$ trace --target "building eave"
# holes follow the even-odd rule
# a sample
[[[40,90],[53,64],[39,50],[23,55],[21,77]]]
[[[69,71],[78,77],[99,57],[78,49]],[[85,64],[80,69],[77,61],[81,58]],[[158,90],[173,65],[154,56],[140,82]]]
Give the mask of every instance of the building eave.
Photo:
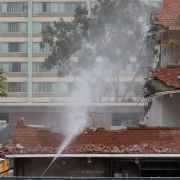
[[[158,33],[162,33],[167,31],[167,29],[165,29],[165,28],[161,26],[162,27],[155,27],[147,32],[147,35],[150,36]]]
[[[172,90],[174,91],[170,91],[158,92],[150,96],[144,98],[146,99],[150,99],[162,96],[170,94],[176,94],[180,93],[180,90]]]

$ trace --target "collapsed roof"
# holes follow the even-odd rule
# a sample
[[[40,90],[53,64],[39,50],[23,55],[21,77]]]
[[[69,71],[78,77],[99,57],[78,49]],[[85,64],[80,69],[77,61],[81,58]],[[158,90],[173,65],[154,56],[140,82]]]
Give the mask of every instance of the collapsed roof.
[[[166,94],[175,93],[180,93],[180,85],[178,81],[178,79],[180,76],[180,66],[178,65],[168,65],[167,67],[163,68],[159,68],[153,71],[151,79],[146,82],[144,86],[145,91],[144,94],[145,97],[151,97],[156,95],[160,92],[166,92]],[[163,93],[162,95],[164,95]]]
[[[128,127],[124,129],[118,130],[107,130],[102,127],[96,126],[98,127],[91,127],[85,128],[83,132],[76,136],[74,138],[61,153],[66,154],[175,154],[180,152],[179,140],[180,138],[180,127]],[[24,119],[20,118],[17,123],[13,130],[13,138],[0,150],[0,154],[4,155],[23,154],[56,154],[59,148],[66,138],[66,135],[62,134],[57,131],[51,131],[51,129],[45,129],[34,127],[27,126]]]

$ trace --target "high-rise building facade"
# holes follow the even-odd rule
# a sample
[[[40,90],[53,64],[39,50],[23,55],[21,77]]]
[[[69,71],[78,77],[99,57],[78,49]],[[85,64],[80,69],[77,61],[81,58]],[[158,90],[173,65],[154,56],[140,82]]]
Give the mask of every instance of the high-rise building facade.
[[[42,39],[41,34],[41,30],[48,24],[53,24],[54,21],[58,21],[61,17],[66,21],[70,21],[73,17],[74,13],[73,13],[77,3],[85,4],[90,9],[97,2],[94,0],[45,0],[0,0],[0,67],[4,69],[7,73],[8,93],[8,98],[0,98],[0,102],[23,103],[32,103],[55,102],[61,103],[64,102],[78,102],[78,99],[72,99],[71,96],[73,89],[72,87],[75,80],[71,77],[59,78],[57,75],[56,69],[53,69],[49,72],[41,67],[43,61],[48,55],[50,51],[50,48],[47,43],[44,48],[41,50],[39,44]],[[127,66],[125,71],[122,74],[120,85],[121,95],[123,93],[127,86],[131,82],[136,70],[136,64],[132,59],[132,63]],[[138,77],[135,84],[131,89],[132,89],[128,96],[135,100],[134,88],[143,81],[143,77]],[[103,96],[102,102],[114,102],[114,97]],[[74,56],[73,58],[75,61],[78,57]]]

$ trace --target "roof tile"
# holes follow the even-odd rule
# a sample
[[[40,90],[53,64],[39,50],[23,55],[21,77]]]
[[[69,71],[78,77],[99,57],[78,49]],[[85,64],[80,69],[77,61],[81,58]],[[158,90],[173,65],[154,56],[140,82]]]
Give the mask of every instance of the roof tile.
[[[176,65],[169,65],[165,68],[160,68],[154,71],[152,75],[153,78],[158,79],[163,82],[168,86],[177,88],[178,89],[180,88],[180,84],[177,81],[177,76],[180,76],[180,66]]]
[[[164,0],[164,6],[162,10],[157,13],[156,18],[155,25],[160,25],[170,30],[180,30],[180,15],[179,17],[180,11],[180,1],[178,0]]]

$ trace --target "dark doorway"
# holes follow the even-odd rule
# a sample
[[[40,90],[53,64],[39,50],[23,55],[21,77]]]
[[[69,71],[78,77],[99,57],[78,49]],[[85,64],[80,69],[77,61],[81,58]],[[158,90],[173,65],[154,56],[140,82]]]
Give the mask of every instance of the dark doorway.
[[[178,160],[160,160],[156,159],[158,160],[141,161],[140,163],[141,177],[179,177],[180,169],[180,161]]]

